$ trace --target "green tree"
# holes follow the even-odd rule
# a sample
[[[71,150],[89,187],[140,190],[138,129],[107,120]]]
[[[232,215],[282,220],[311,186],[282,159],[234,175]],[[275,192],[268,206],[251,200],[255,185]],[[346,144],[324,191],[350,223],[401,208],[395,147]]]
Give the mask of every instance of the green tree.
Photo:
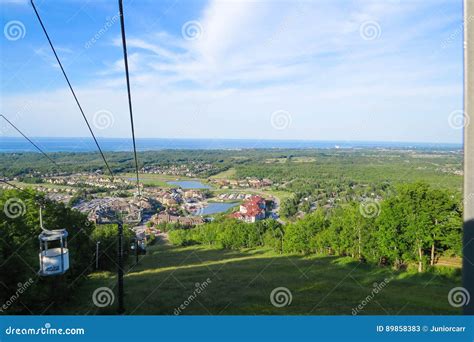
[[[422,272],[427,259],[429,259],[432,266],[435,262],[436,254],[441,248],[449,248],[449,244],[457,240],[454,235],[460,232],[461,222],[461,213],[454,195],[445,190],[434,189],[425,183],[414,183],[399,186],[396,193],[388,198],[382,205],[382,212],[377,222],[381,230],[377,233],[380,248],[383,255],[387,255],[393,259],[397,265],[405,260],[415,260],[418,265],[418,271]]]
[[[17,301],[8,309],[10,313],[21,312],[42,314],[46,306],[64,301],[74,292],[76,286],[82,277],[88,274],[93,256],[93,245],[90,237],[93,226],[82,213],[72,210],[61,203],[53,202],[45,199],[43,195],[32,190],[21,191],[13,190],[0,191],[0,249],[0,282],[2,286],[0,293],[0,301],[3,302],[18,290],[18,283],[25,283],[30,277],[34,283],[21,295],[21,304]],[[69,232],[68,241],[70,264],[70,269],[63,275],[51,277],[39,277],[37,273],[39,266],[39,258],[38,236],[41,231],[39,220],[39,209],[40,203],[43,207],[43,217],[44,227],[50,230],[65,229]],[[28,307],[28,312],[24,307]]]
[[[431,227],[430,234],[430,242],[431,246],[430,251],[430,265],[433,266],[435,264],[437,252],[441,250],[443,246],[442,245],[449,239],[448,237],[454,231],[456,236],[461,237],[460,231],[462,226],[462,218],[460,206],[461,200],[446,190],[440,189],[430,189],[427,193],[427,197],[426,204]]]
[[[294,197],[286,200],[282,202],[280,210],[280,214],[285,217],[291,217],[295,215],[298,211],[298,200]]]
[[[315,235],[327,226],[327,222],[325,213],[322,209],[318,209],[313,213],[306,216],[305,218],[290,224],[285,227],[285,233],[283,243],[283,248],[285,252],[306,254],[311,251],[311,241]]]

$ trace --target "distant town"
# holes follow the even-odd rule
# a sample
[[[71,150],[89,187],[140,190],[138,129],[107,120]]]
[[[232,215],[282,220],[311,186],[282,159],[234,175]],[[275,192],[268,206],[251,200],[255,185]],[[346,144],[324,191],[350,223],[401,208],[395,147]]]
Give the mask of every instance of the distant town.
[[[320,207],[330,209],[351,199],[363,202],[368,199],[381,202],[385,195],[384,184],[379,182],[375,187],[368,182],[344,182],[333,185],[323,179],[306,178],[313,184],[311,192],[304,191],[305,187],[298,178],[286,177],[271,170],[283,167],[286,163],[291,162],[295,171],[302,170],[310,165],[315,165],[316,157],[295,155],[290,158],[277,158],[272,154],[262,160],[265,165],[267,177],[248,176],[242,171],[240,177],[236,172],[236,166],[245,171],[245,165],[254,165],[248,162],[242,166],[226,163],[224,169],[217,158],[206,161],[197,159],[179,163],[150,163],[140,169],[140,195],[137,191],[135,174],[126,172],[119,173],[113,179],[101,169],[69,173],[65,172],[49,172],[34,171],[14,176],[8,179],[22,188],[29,187],[46,194],[49,199],[60,202],[87,215],[89,220],[97,224],[106,223],[112,215],[119,213],[124,220],[137,227],[136,231],[139,236],[159,233],[157,227],[162,226],[195,227],[211,221],[220,215],[250,223],[272,218],[283,224],[293,218],[301,218]],[[450,152],[436,153],[418,153],[414,155],[417,159],[412,159],[413,152],[407,151],[402,153],[395,151],[390,153],[406,158],[404,164],[418,172],[429,172],[440,175],[462,176],[462,169],[448,160],[457,157]],[[2,183],[0,187],[7,189],[8,185]],[[440,162],[432,163],[432,158],[436,158]],[[225,155],[233,155],[235,152],[226,152]],[[411,165],[415,160],[420,161],[415,165]]]
[[[22,187],[32,187],[36,190],[45,193],[49,199],[69,205],[74,209],[86,214],[90,221],[98,224],[107,222],[114,213],[120,213],[126,220],[150,227],[161,224],[176,224],[186,227],[199,225],[213,219],[213,215],[227,212],[228,216],[247,222],[254,222],[268,218],[278,219],[278,199],[271,195],[259,195],[254,191],[268,188],[274,184],[270,179],[260,179],[248,177],[243,179],[216,179],[210,178],[206,180],[194,179],[200,172],[213,170],[212,164],[197,163],[193,162],[188,165],[184,164],[165,167],[146,167],[141,170],[141,177],[157,176],[156,180],[160,179],[159,175],[174,176],[179,177],[165,182],[166,186],[142,186],[140,196],[138,196],[135,182],[129,174],[111,179],[98,170],[92,173],[82,172],[68,175],[42,174],[36,173],[26,177],[14,177],[10,180]],[[0,184],[2,188],[7,189],[8,185]]]

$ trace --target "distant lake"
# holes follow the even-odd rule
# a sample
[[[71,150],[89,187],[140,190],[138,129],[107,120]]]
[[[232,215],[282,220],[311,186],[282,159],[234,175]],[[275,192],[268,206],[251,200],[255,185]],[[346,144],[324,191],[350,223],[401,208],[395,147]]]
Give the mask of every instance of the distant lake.
[[[194,214],[197,215],[209,215],[226,212],[228,210],[233,207],[235,207],[239,203],[235,202],[233,203],[210,203],[205,207]]]
[[[167,184],[172,185],[178,186],[182,188],[183,189],[210,189],[212,188],[208,185],[201,183],[203,182],[197,181],[192,181],[194,180],[188,181],[183,181],[185,180],[181,181],[168,181]]]

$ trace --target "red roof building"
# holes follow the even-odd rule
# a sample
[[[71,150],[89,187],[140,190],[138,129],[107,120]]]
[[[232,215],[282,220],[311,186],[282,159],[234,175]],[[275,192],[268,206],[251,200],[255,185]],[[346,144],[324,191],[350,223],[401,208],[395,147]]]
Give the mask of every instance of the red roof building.
[[[265,219],[266,215],[265,214],[266,206],[265,199],[259,196],[253,196],[246,200],[240,207],[240,211],[232,214],[231,217],[247,222],[253,223],[259,220]]]

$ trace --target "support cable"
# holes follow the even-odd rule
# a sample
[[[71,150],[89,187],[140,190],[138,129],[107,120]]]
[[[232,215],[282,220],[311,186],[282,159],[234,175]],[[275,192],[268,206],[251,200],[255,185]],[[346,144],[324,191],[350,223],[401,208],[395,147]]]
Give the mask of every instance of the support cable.
[[[60,168],[60,166],[47,154],[36,144],[29,138],[15,125],[2,114],[0,114],[0,118],[1,117],[8,123],[18,132],[28,141],[42,154],[50,161],[58,167]]]
[[[33,8],[40,24],[46,37],[53,52],[63,74],[67,82],[69,87],[82,115],[99,151],[106,166],[113,180],[114,175],[99,144],[96,138],[87,118],[85,115],[83,110],[74,91],[60,60],[53,45],[40,16],[34,4],[33,0],[30,0]]]
[[[31,194],[30,193],[23,189],[17,186],[10,182],[3,179],[0,179],[0,182],[4,183],[14,188],[15,188],[15,189],[27,194]]]
[[[128,58],[126,42],[125,28],[124,19],[123,8],[123,4],[122,0],[119,0],[119,8],[121,28],[122,40],[123,50],[125,69],[126,79],[128,98],[130,118],[133,145],[135,164],[136,175],[137,189],[137,193],[140,198],[140,188],[139,173],[137,153],[134,127],[134,123],[132,105],[130,85],[129,69],[128,64]]]

